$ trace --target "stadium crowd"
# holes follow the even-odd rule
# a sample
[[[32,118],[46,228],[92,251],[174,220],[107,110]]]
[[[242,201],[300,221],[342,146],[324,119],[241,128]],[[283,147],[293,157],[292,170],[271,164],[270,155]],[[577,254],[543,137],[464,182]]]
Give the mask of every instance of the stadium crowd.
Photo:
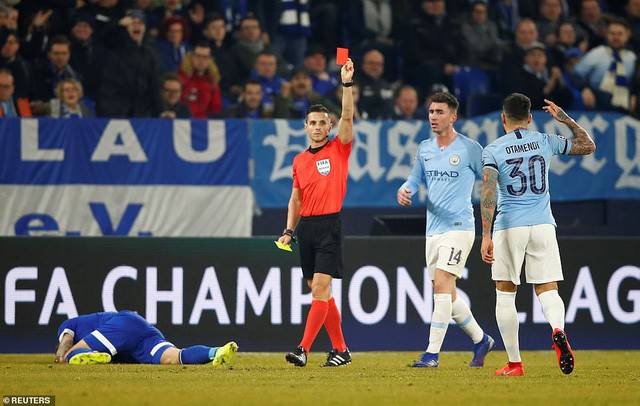
[[[516,91],[530,96],[533,110],[540,110],[546,97],[571,110],[618,111],[640,117],[640,70],[636,56],[640,50],[640,0],[189,0],[0,0],[0,116],[98,117],[303,118],[308,105],[321,102],[338,118],[341,93],[339,66],[335,64],[335,47],[347,47],[359,69],[354,85],[355,119],[427,119],[426,97],[435,90],[460,88],[464,73],[475,72],[488,81],[482,92],[502,97]],[[461,105],[467,101],[463,89]]]

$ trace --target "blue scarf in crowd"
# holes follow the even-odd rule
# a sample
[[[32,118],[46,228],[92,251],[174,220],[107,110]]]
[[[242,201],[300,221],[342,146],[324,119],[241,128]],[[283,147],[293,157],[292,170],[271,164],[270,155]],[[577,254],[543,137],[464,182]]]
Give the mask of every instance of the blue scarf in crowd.
[[[280,8],[281,12],[278,27],[279,32],[284,35],[301,36],[310,36],[311,34],[308,0],[280,0]]]

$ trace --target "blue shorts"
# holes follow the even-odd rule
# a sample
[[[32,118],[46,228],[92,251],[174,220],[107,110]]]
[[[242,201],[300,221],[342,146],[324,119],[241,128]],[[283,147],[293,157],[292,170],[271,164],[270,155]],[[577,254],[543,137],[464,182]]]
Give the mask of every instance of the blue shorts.
[[[107,352],[114,356],[119,355],[123,358],[132,362],[150,364],[159,364],[162,353],[174,345],[167,341],[159,330],[136,313],[128,311],[122,311],[115,315],[83,339],[93,351]]]

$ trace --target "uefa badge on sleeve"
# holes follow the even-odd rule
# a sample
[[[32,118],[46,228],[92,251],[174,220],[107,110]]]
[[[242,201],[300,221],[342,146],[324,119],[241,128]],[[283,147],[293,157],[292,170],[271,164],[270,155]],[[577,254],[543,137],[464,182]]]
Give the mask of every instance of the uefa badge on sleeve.
[[[316,165],[318,170],[321,175],[325,176],[329,174],[331,169],[331,167],[329,159],[322,159],[324,160],[316,161]]]

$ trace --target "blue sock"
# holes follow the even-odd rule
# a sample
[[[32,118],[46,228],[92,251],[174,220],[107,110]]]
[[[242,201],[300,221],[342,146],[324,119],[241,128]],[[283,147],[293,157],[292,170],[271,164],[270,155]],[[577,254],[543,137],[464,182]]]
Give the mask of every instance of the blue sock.
[[[67,364],[71,358],[76,355],[80,353],[88,353],[92,352],[92,350],[84,348],[79,348],[72,350],[68,355],[66,359]]]
[[[182,364],[202,364],[207,363],[212,360],[218,347],[213,348],[201,345],[196,345],[198,346],[194,346],[182,349],[180,353],[180,360]]]

